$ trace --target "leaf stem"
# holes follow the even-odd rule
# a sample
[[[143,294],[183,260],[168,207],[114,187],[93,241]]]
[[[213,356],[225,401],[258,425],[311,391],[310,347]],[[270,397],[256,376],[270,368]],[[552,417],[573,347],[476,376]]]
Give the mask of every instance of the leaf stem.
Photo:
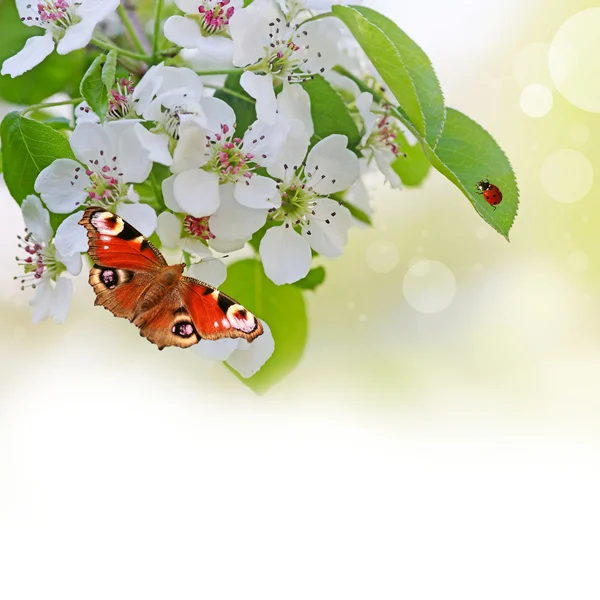
[[[220,92],[244,101],[250,104],[254,105],[256,101],[252,98],[244,95],[236,91],[230,89],[226,87],[221,87],[208,83],[204,82],[204,87],[206,87],[217,90]]]
[[[80,98],[71,99],[57,102],[43,103],[32,105],[20,111],[20,115],[25,115],[30,112],[38,110],[42,110],[46,108],[49,108],[66,105],[74,105],[84,101],[84,97],[78,97]]]
[[[119,4],[117,11],[121,20],[127,31],[130,39],[137,51],[141,54],[145,54],[145,49],[140,40],[131,21],[123,4]]]
[[[156,60],[159,50],[159,43],[161,20],[161,16],[164,4],[164,0],[157,0],[156,7],[154,24],[153,37],[153,48],[152,50],[153,60]]]
[[[129,57],[140,61],[147,62],[152,58],[145,54],[141,54],[131,51],[123,49],[117,46],[99,39],[97,38],[92,38],[91,43],[99,48],[104,49],[109,51],[114,50],[121,55]]]
[[[232,75],[244,73],[244,69],[233,68],[231,69],[221,69],[201,71],[196,71],[197,74],[201,76],[222,75]]]

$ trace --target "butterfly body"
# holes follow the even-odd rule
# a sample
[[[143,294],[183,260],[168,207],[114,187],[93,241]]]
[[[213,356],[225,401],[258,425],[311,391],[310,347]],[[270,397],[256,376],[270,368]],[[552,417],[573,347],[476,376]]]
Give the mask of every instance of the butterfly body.
[[[90,271],[89,281],[97,295],[95,304],[103,306],[116,316],[130,320],[140,329],[140,334],[162,349],[167,346],[190,347],[202,339],[241,338],[251,341],[264,332],[261,323],[249,311],[232,299],[208,284],[183,275],[185,264],[168,265],[160,252],[134,228],[112,212],[96,207],[86,208],[80,223],[87,229],[90,255],[95,264]]]

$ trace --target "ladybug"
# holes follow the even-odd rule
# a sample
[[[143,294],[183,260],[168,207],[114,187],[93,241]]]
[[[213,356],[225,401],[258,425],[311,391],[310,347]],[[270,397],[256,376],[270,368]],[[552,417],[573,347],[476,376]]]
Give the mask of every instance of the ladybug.
[[[491,183],[487,180],[480,180],[477,185],[478,194],[482,194],[487,203],[491,205],[495,209],[502,202],[503,196],[501,190],[495,185]]]

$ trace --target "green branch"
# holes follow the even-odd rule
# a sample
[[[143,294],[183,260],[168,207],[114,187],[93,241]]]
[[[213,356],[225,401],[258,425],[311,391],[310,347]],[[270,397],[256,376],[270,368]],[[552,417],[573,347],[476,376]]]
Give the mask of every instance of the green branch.
[[[122,4],[119,4],[117,11],[128,33],[129,37],[137,51],[141,54],[145,54],[145,49],[139,38],[131,21],[128,15],[126,10]]]
[[[28,113],[38,110],[55,107],[67,105],[73,105],[78,104],[84,101],[83,96],[78,98],[55,102],[43,103],[32,105],[20,111],[20,114],[24,116]]]
[[[97,38],[92,38],[91,43],[99,48],[110,51],[111,50],[115,50],[118,54],[132,58],[141,61],[146,62],[150,61],[151,57],[145,54],[141,54],[123,49],[117,46],[99,39]]]
[[[161,16],[164,4],[164,0],[157,0],[155,15],[153,35],[153,48],[152,50],[153,60],[156,60],[158,54],[159,48],[159,43],[161,20]]]

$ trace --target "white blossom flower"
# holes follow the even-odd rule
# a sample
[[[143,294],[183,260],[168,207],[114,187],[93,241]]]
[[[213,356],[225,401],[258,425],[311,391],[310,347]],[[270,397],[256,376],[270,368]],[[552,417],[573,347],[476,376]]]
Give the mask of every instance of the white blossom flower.
[[[399,126],[390,115],[385,106],[376,114],[372,111],[373,103],[373,97],[369,92],[364,92],[356,99],[356,105],[364,124],[364,133],[361,143],[363,147],[363,154],[369,161],[374,160],[378,168],[392,187],[397,188],[401,186],[401,181],[399,176],[394,170],[391,165],[402,153],[397,141]]]
[[[338,55],[336,39],[337,30],[320,21],[315,21],[300,25],[288,21],[275,0],[255,0],[250,6],[236,11],[230,21],[230,30],[234,45],[233,64],[251,71],[272,74],[276,82],[298,82],[310,78],[317,73],[324,73],[336,64]]]
[[[273,354],[275,345],[272,333],[267,323],[261,319],[264,331],[262,335],[250,342],[244,339],[234,339],[226,338],[214,341],[202,340],[192,347],[193,351],[204,358],[212,360],[225,361],[244,378],[248,378],[256,374]]]
[[[156,225],[156,215],[154,209],[148,205],[139,203],[139,197],[131,184],[144,182],[148,178],[152,165],[148,151],[142,147],[135,130],[136,122],[118,121],[101,125],[87,122],[78,124],[69,141],[78,161],[71,159],[58,159],[40,173],[35,183],[35,189],[52,212],[60,214],[68,214],[85,205],[103,206],[117,213],[146,236],[151,235]]]
[[[256,228],[246,232],[249,236],[264,223],[268,209],[279,206],[281,202],[275,180],[255,173],[256,168],[274,159],[275,149],[270,145],[268,130],[257,123],[250,127],[242,139],[234,137],[235,113],[225,102],[215,98],[206,98],[205,109],[210,128],[203,128],[194,123],[182,124],[180,140],[175,151],[172,169],[176,174],[173,183],[173,191],[177,204],[187,213],[197,217],[216,214],[221,206],[221,195],[231,192],[239,205],[240,218],[249,212],[243,208],[260,211],[246,222],[256,223]],[[235,211],[233,204],[229,209]]]
[[[356,155],[347,148],[347,136],[335,134],[322,140],[315,145],[304,160],[308,146],[308,140],[290,147],[281,163],[269,169],[269,173],[280,179],[281,207],[271,210],[271,219],[280,225],[268,229],[260,244],[260,254],[266,274],[275,284],[293,283],[305,277],[310,269],[312,257],[311,248],[328,258],[341,255],[347,240],[347,233],[353,221],[348,210],[326,196],[348,189],[357,179],[359,167]]]
[[[22,22],[28,26],[40,27],[46,30],[45,35],[30,37],[21,51],[3,63],[1,74],[17,77],[41,63],[55,48],[59,54],[66,54],[85,47],[89,44],[97,24],[117,9],[120,0],[38,0],[17,0],[16,4]]]
[[[226,61],[230,62],[233,54],[233,45],[230,37],[229,26],[230,20],[238,9],[243,8],[244,0],[176,0],[176,5],[186,16],[170,16],[164,24],[164,34],[167,39],[185,49],[197,49],[204,55],[208,55],[214,60]]]
[[[69,309],[72,295],[72,282],[61,275],[67,271],[73,275],[78,275],[82,267],[81,251],[87,250],[87,239],[83,248],[80,237],[71,240],[71,233],[65,228],[57,232],[54,243],[51,241],[53,233],[50,223],[49,211],[45,209],[37,196],[30,195],[23,201],[22,211],[26,227],[25,237],[19,236],[19,247],[26,256],[17,258],[17,262],[24,272],[24,276],[20,278],[22,290],[28,287],[35,289],[35,294],[30,303],[33,310],[33,322],[38,323],[50,317],[57,323],[65,322]],[[60,253],[59,248],[63,249],[73,246],[74,250],[67,254]]]
[[[305,10],[320,12],[330,11],[333,5],[346,4],[350,4],[357,5],[361,4],[362,0],[277,0],[278,5],[289,21],[297,17],[299,13]]]

